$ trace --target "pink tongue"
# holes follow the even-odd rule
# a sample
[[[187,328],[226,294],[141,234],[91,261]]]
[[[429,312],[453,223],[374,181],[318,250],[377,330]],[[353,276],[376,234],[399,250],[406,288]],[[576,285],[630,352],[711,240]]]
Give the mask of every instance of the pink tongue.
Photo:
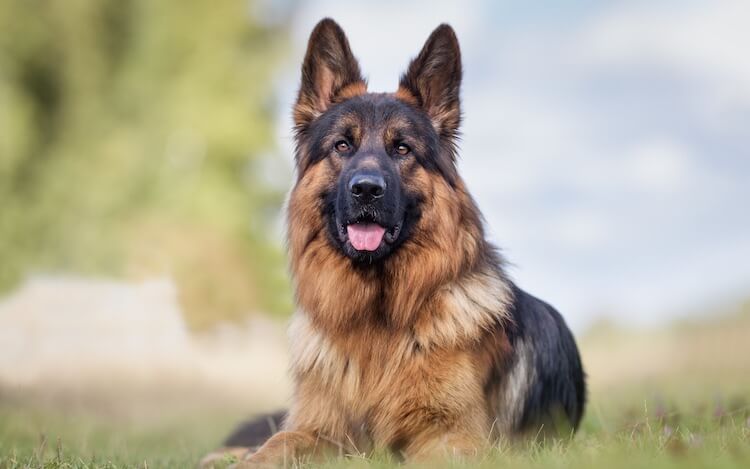
[[[371,223],[359,223],[346,226],[350,242],[355,249],[361,251],[375,251],[380,245],[385,233],[385,228],[379,225]]]

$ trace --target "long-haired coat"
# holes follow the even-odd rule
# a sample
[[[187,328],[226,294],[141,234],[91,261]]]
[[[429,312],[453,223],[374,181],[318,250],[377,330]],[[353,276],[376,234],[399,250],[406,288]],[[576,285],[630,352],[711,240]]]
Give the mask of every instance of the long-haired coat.
[[[456,142],[461,116],[459,92],[462,72],[459,45],[451,26],[439,25],[409,66],[395,93],[369,93],[342,28],[327,18],[313,30],[302,68],[302,83],[295,106],[297,179],[288,202],[288,248],[298,308],[290,328],[294,390],[289,412],[266,423],[263,419],[250,424],[228,441],[229,446],[261,446],[246,453],[240,466],[277,465],[330,452],[343,453],[386,449],[410,461],[444,455],[472,455],[497,439],[578,427],[585,405],[584,375],[574,340],[560,315],[547,304],[522,291],[508,279],[496,249],[485,239],[482,217],[456,169]],[[281,430],[274,433],[272,423],[280,423]]]

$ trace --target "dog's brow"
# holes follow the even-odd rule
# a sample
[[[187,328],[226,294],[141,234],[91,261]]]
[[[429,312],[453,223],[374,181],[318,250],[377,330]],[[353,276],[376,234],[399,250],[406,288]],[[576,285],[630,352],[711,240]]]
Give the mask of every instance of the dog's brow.
[[[327,138],[337,138],[342,135],[355,141],[359,141],[362,136],[362,129],[360,119],[354,114],[348,114],[341,117],[327,132]]]
[[[384,136],[385,140],[392,140],[399,137],[409,133],[413,130],[413,126],[409,120],[404,117],[400,116],[389,121],[385,129]]]
[[[409,130],[413,127],[413,123],[407,116],[400,114],[394,114],[389,117],[388,122],[388,126],[396,130]]]
[[[359,125],[361,121],[360,116],[355,112],[350,111],[340,117],[339,122],[342,125],[350,126]]]
[[[388,141],[400,139],[407,135],[411,133],[411,126],[405,125],[399,125],[395,126],[387,126],[383,135],[384,140]]]

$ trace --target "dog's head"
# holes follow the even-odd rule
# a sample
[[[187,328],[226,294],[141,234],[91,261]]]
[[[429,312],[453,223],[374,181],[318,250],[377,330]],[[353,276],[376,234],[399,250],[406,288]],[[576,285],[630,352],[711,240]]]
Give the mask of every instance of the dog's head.
[[[298,178],[290,203],[308,207],[321,218],[318,229],[325,232],[329,243],[339,252],[359,264],[373,264],[387,258],[416,236],[430,236],[431,224],[423,220],[425,204],[433,204],[437,185],[442,185],[448,190],[456,185],[455,146],[460,119],[459,91],[461,78],[461,62],[458,42],[450,25],[440,25],[429,37],[420,53],[410,64],[395,93],[368,93],[365,81],[343,31],[333,20],[323,19],[311,34],[302,69],[302,81],[294,111],[297,145],[296,159]],[[295,230],[298,223],[315,224],[305,213],[290,214],[290,230]]]

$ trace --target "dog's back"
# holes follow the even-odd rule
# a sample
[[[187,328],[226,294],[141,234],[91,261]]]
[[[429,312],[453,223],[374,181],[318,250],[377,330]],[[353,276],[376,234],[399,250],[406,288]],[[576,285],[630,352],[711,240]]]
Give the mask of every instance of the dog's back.
[[[498,417],[503,421],[508,421],[503,416],[510,414],[512,419],[507,430],[511,435],[526,434],[567,434],[578,427],[583,414],[586,396],[585,377],[575,340],[560,314],[553,307],[513,285],[514,302],[510,312],[512,321],[506,331],[513,350],[513,361],[505,370],[505,376],[498,377],[496,383],[487,383],[490,387],[495,386],[497,395],[491,398],[492,402],[502,405]]]

